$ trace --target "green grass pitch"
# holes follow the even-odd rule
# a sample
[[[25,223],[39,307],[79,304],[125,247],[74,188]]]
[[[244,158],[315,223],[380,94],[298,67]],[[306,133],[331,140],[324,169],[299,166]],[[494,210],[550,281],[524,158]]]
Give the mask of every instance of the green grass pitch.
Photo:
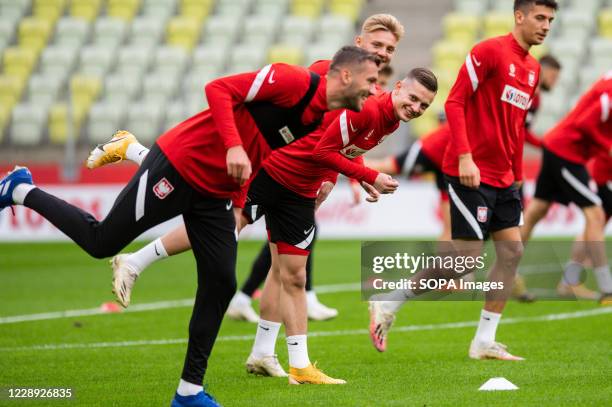
[[[503,319],[518,318],[516,323],[500,325],[497,337],[515,353],[528,359],[523,362],[473,361],[467,357],[467,349],[475,330],[474,326],[456,327],[441,324],[477,320],[481,302],[420,302],[409,304],[400,311],[394,328],[431,325],[430,329],[396,329],[390,333],[388,351],[383,354],[376,353],[365,333],[368,321],[367,304],[361,300],[358,290],[319,294],[321,302],[339,309],[341,315],[333,321],[310,323],[309,330],[320,335],[309,337],[309,355],[328,374],[348,380],[345,386],[289,386],[286,380],[246,375],[244,363],[250,351],[255,325],[225,319],[205,379],[209,391],[225,406],[467,406],[549,405],[594,406],[609,405],[612,393],[612,313],[604,313],[578,318],[543,321],[533,317],[599,309],[595,302],[545,301],[528,304],[509,303]],[[184,306],[140,312],[83,316],[14,323],[0,323],[0,388],[15,387],[71,387],[76,395],[73,400],[11,400],[0,398],[0,406],[168,406],[178,383],[186,347],[187,329],[191,308]],[[0,317],[93,308],[113,299],[110,290],[110,269],[107,262],[91,259],[74,244],[0,244]],[[193,297],[196,279],[193,258],[189,252],[155,265],[144,273],[138,282],[133,297],[133,305]],[[360,277],[360,254],[358,241],[321,241],[315,253],[315,286],[357,283]],[[238,263],[238,284],[244,280],[252,260],[261,246],[260,242],[241,242]],[[491,377],[505,377],[519,387],[518,391],[478,392],[478,388]],[[276,347],[280,360],[286,367],[287,353],[282,333]],[[45,350],[39,345],[54,345]],[[134,345],[136,340],[147,344]]]

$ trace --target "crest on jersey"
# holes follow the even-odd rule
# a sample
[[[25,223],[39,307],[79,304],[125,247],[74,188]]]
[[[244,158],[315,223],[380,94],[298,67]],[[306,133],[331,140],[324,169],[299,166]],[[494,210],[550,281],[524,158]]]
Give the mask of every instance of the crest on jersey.
[[[174,190],[174,188],[166,178],[164,177],[153,187],[153,191],[158,198],[163,200],[164,199]]]
[[[528,82],[530,87],[534,87],[535,85],[535,73],[534,71],[530,71],[529,73]]]
[[[283,128],[279,129],[279,133],[286,143],[287,145],[295,140],[295,138],[290,130],[288,126],[284,126]]]
[[[515,77],[516,75],[516,67],[512,62],[509,66],[509,74],[511,77]]]
[[[488,213],[488,208],[485,206],[478,206],[477,209],[477,219],[480,223],[484,223],[487,221]]]

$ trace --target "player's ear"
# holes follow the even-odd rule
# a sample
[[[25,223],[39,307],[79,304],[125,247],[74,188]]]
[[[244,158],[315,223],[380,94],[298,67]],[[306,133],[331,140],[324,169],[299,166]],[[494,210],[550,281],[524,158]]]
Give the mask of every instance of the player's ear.
[[[523,21],[525,17],[525,14],[523,10],[521,9],[519,9],[514,12],[515,20],[515,22],[518,24],[522,24]]]
[[[352,73],[350,69],[346,68],[342,68],[340,72],[340,76],[342,81],[345,85],[350,83],[352,79]]]
[[[363,43],[363,39],[361,35],[356,35],[354,39],[354,43],[356,45],[354,46],[361,47]]]

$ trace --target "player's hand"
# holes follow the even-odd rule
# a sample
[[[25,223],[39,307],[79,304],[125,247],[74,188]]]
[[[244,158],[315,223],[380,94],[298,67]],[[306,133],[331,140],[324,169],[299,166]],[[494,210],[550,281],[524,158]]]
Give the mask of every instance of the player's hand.
[[[521,180],[519,181],[515,181],[514,186],[517,188],[515,189],[520,189],[523,185],[524,182]]]
[[[315,211],[319,208],[321,204],[325,201],[333,189],[335,185],[335,184],[329,181],[326,181],[322,183],[317,195],[315,202]]]
[[[369,202],[374,203],[378,201],[380,197],[380,193],[371,185],[365,182],[362,182],[361,185],[368,195],[368,197],[366,197],[366,201]]]
[[[399,187],[399,183],[389,175],[383,173],[379,173],[377,177],[373,186],[379,192],[383,194],[390,194],[394,192]]]
[[[352,194],[353,202],[353,206],[358,206],[361,200],[361,190],[362,186],[357,182],[352,180],[349,182]]]
[[[246,152],[242,146],[238,145],[230,148],[227,151],[226,160],[228,175],[234,179],[234,181],[242,185],[250,178],[252,171],[251,163]]]
[[[473,160],[471,154],[464,154],[459,157],[459,175],[460,183],[465,186],[471,188],[478,188],[480,184],[480,173],[479,169]]]

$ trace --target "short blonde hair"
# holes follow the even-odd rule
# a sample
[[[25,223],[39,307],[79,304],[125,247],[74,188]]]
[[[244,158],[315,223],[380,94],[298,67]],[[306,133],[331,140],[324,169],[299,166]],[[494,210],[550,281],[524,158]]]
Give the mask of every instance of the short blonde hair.
[[[402,24],[397,20],[397,18],[389,14],[376,14],[367,18],[364,22],[362,28],[362,34],[369,33],[377,31],[382,30],[390,32],[395,36],[398,41],[401,39],[404,34],[404,28]]]

